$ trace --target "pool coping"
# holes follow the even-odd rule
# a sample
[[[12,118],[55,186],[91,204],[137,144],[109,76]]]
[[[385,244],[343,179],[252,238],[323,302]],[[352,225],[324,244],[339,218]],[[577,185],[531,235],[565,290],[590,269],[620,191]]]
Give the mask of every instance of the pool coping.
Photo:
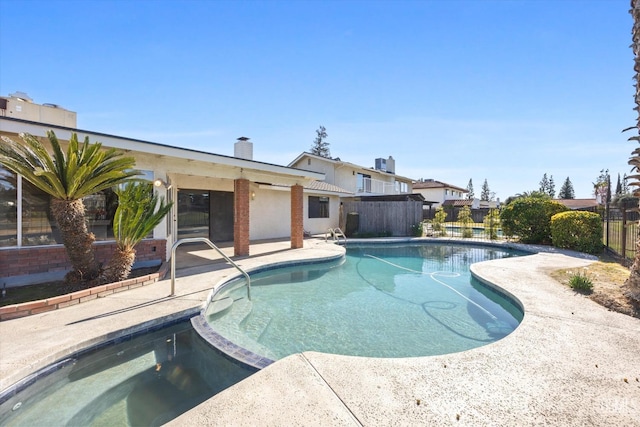
[[[586,266],[591,260],[553,251],[530,256],[482,262],[471,266],[473,274],[513,294],[525,305],[525,315],[519,328],[504,339],[490,345],[455,354],[403,359],[380,359],[330,355],[312,352],[293,355],[276,362],[177,418],[168,424],[253,425],[258,418],[263,425],[299,424],[351,425],[444,424],[471,425],[532,425],[544,423],[571,425],[638,424],[634,414],[640,413],[639,351],[640,321],[612,312],[556,283],[545,273],[550,269]],[[218,283],[233,272],[228,270],[199,272],[177,279],[182,294],[170,300],[161,289],[166,281],[72,307],[0,323],[0,356],[1,389],[59,358],[54,356],[98,342],[102,338],[137,329],[142,321],[160,323],[184,310],[199,311],[214,282]],[[319,242],[306,250],[294,250],[241,262],[248,268],[294,258],[322,257],[339,248]],[[385,239],[385,242],[421,241],[461,243],[455,239],[415,239]]]

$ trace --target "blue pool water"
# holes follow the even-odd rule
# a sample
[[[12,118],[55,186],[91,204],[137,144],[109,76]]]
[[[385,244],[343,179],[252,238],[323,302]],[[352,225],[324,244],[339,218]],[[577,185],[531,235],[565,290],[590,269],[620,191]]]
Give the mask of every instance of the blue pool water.
[[[0,397],[0,426],[157,426],[167,422],[226,388],[249,376],[255,371],[232,362],[204,342],[192,328],[188,320],[124,342],[108,345],[81,355],[74,355],[51,366],[31,381],[27,381],[28,387],[17,387],[15,391],[3,393]]]
[[[375,357],[407,357],[443,354],[466,350],[496,341],[511,333],[519,324],[523,316],[521,308],[515,301],[472,278],[468,269],[471,263],[523,254],[508,249],[462,245],[405,245],[399,246],[385,245],[349,247],[344,261],[276,269],[252,275],[251,302],[246,298],[246,289],[240,281],[226,286],[212,298],[212,302],[205,312],[206,321],[216,334],[255,354],[274,360],[303,351],[317,351],[336,354]]]

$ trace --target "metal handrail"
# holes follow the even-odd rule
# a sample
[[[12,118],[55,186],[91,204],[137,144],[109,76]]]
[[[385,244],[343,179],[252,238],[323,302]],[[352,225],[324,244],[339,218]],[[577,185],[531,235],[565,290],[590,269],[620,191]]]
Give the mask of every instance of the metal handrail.
[[[208,244],[211,248],[216,250],[223,258],[244,275],[247,283],[247,296],[249,301],[251,300],[250,287],[250,283],[251,281],[249,275],[240,267],[226,255],[214,244],[209,239],[202,237],[196,237],[194,238],[187,238],[179,240],[172,245],[171,252],[171,296],[175,296],[175,255],[177,247],[184,243],[204,242]]]
[[[341,236],[343,237],[345,241],[345,246],[347,242],[347,237],[339,227],[335,228],[328,228],[326,233],[325,234],[325,242],[327,241],[328,237],[330,234],[334,241],[338,240],[339,242],[339,237]]]

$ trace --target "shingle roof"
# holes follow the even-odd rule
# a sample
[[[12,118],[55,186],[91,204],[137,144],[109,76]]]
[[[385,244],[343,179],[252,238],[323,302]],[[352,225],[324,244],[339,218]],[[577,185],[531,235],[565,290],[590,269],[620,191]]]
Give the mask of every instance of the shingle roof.
[[[312,181],[304,187],[305,189],[312,190],[332,192],[338,193],[353,194],[353,193],[349,191],[335,185],[327,183],[323,181]]]

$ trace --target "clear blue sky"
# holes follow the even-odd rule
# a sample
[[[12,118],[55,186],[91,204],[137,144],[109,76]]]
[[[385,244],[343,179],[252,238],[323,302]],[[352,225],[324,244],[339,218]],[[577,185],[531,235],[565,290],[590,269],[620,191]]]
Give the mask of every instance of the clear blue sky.
[[[618,175],[631,172],[626,162],[635,146],[621,130],[635,124],[629,0],[429,1],[64,1],[0,0],[0,95],[24,91],[38,103],[55,103],[78,113],[78,128],[231,155],[236,137],[247,136],[254,142],[254,159],[284,165],[311,147],[317,127],[325,125],[332,157],[369,167],[377,157],[395,157],[397,174],[415,179],[432,178],[465,188],[471,178],[478,196],[484,179],[500,199],[537,188],[544,172],[553,176],[557,192],[568,175],[579,198],[591,197],[600,169],[610,169],[614,186]]]

